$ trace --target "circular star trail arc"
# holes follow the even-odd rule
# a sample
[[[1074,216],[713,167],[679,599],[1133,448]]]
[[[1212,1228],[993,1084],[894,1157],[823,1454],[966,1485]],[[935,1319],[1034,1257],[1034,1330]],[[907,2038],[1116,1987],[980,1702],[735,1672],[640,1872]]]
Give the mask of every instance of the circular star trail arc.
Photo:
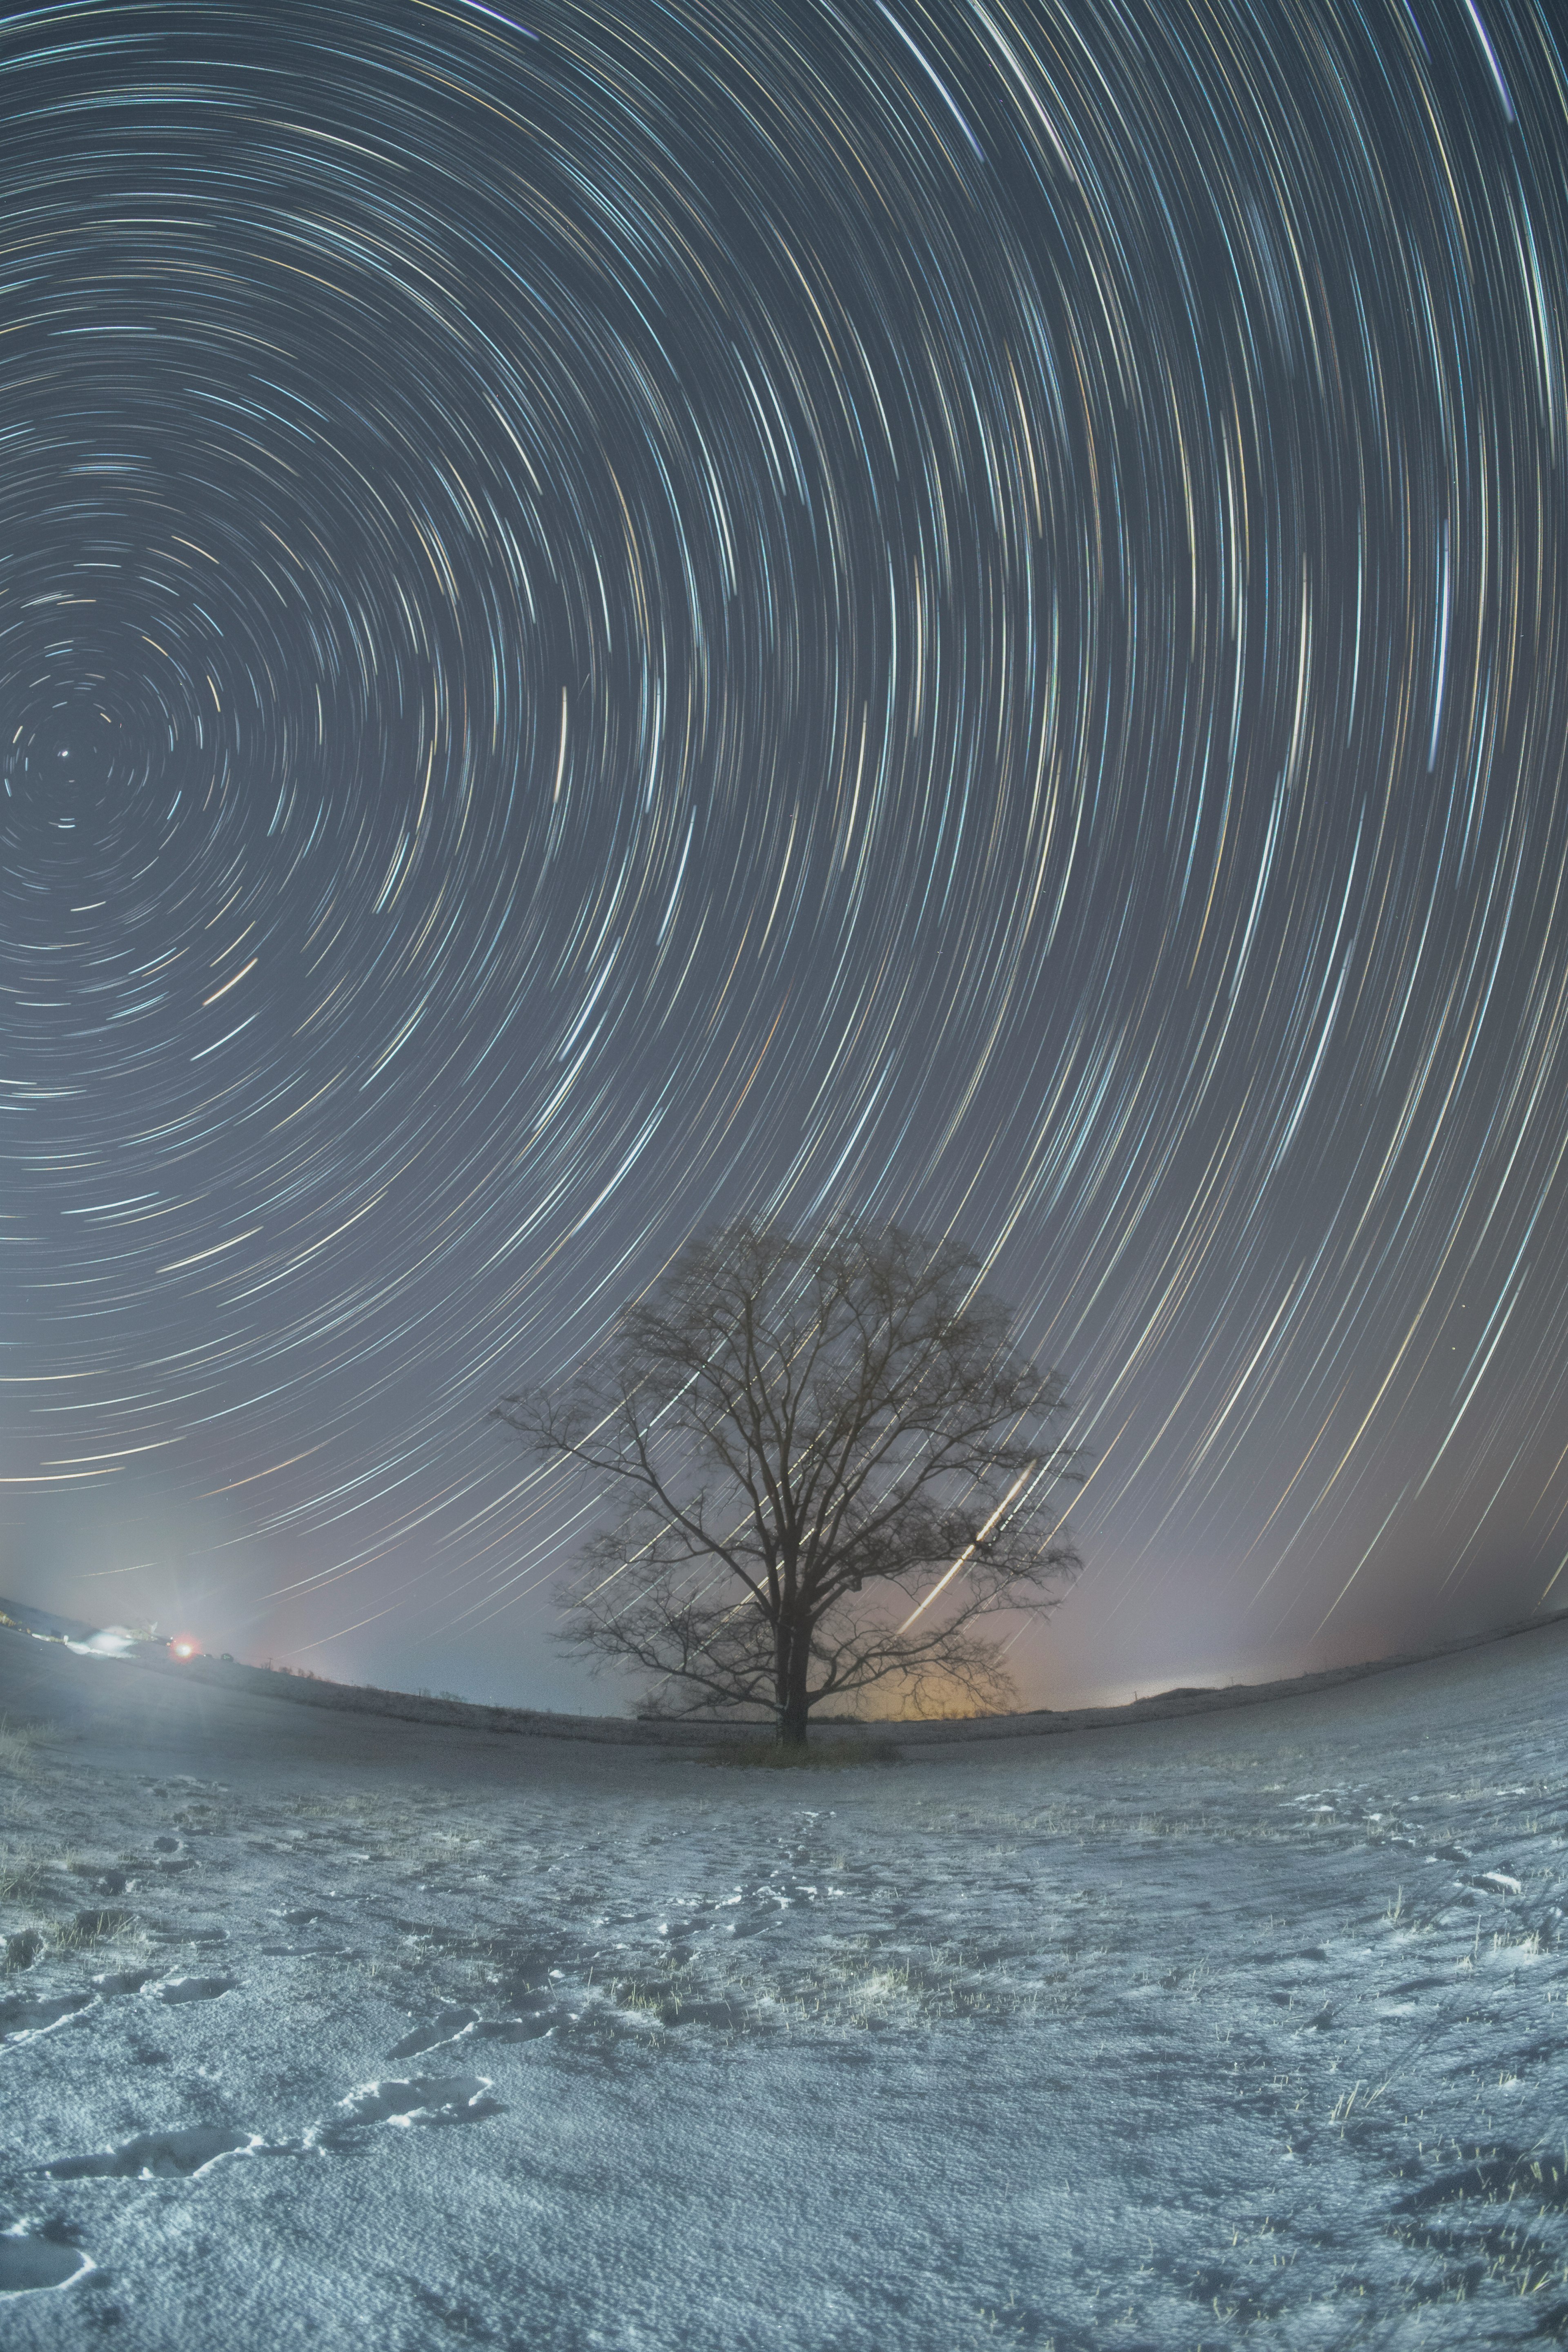
[[[1568,78],[1548,11],[1513,0],[1284,5],[881,5],[337,7],[42,7],[1,27],[0,659],[6,1575],[37,1597],[199,1601],[213,1622],[349,1664],[412,1658],[434,1632],[492,1680],[534,1658],[570,1507],[505,1454],[483,1412],[500,1387],[561,1369],[690,1231],[742,1210],[896,1216],[976,1240],[1041,1353],[1067,1369],[1098,1465],[1074,1517],[1092,1570],[1051,1637],[1019,1648],[1028,1677],[1404,1634],[1456,1597],[1481,1616],[1533,1607],[1568,1547],[1562,1423],[1567,676],[1560,576],[1568,492]]]

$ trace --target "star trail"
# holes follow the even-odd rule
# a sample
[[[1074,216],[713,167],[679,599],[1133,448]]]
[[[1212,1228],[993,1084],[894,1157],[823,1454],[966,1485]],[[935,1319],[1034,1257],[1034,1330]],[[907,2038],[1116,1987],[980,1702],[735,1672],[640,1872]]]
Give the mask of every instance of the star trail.
[[[549,1657],[550,1591],[584,1505],[508,1451],[485,1413],[500,1390],[560,1376],[689,1234],[737,1213],[881,1215],[967,1237],[1070,1389],[1095,1467],[1071,1514],[1085,1579],[1011,1659],[1031,1700],[1164,1673],[1362,1655],[1568,1601],[1568,69],[1553,10],[1521,0],[747,1],[747,5],[110,5],[16,12],[0,25],[0,1565],[16,1597],[347,1673],[598,1707]]]

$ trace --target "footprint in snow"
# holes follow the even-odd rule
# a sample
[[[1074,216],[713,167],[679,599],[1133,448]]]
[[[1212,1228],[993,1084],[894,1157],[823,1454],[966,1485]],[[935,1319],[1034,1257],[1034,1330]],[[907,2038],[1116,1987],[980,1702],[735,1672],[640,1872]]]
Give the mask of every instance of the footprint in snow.
[[[49,2178],[60,2179],[102,2177],[142,2179],[174,2176],[195,2179],[229,2154],[253,2154],[265,2144],[259,2135],[216,2126],[197,2126],[180,2131],[140,2135],[119,2147],[81,2157],[58,2159],[41,2168]]]
[[[76,2248],[20,2231],[0,2233],[0,2297],[67,2287],[96,2267],[91,2259]]]
[[[108,1999],[136,1993],[158,1977],[156,1969],[105,1972],[94,1977],[92,1992],[78,1991],[53,1996],[16,1994],[0,2000],[0,2048],[19,2046],[103,2004]],[[221,1989],[225,1990],[235,1980],[227,1979]],[[174,1999],[199,1996],[175,1994]]]
[[[367,2128],[382,2123],[404,2128],[419,2125],[477,2120],[500,2111],[500,2102],[493,2097],[491,2079],[471,2075],[382,2080],[363,2084],[340,2102],[334,2115],[311,2126],[305,2136],[306,2147],[325,2148],[350,2147],[359,2143]]]
[[[98,2003],[99,1994],[78,1992],[55,1997],[15,1995],[0,2000],[0,2047],[16,2047],[39,2036]]]
[[[137,1993],[147,1984],[156,1979],[159,1972],[154,1969],[107,1972],[94,1978],[93,1982],[104,1997]]]
[[[398,2061],[413,2057],[438,2045],[454,2042],[466,2035],[478,2021],[478,2011],[466,2007],[453,2007],[443,2011],[430,2025],[415,2029],[400,2040],[387,2054],[390,2061]]]
[[[170,2005],[215,1999],[236,1988],[239,1979],[230,1976],[212,1977],[192,1977],[168,1978],[152,1987],[159,2000]]]
[[[554,2030],[557,2012],[545,2009],[529,2015],[486,2019],[471,2007],[454,2007],[441,2012],[429,2025],[411,2031],[387,2054],[390,2061],[404,2060],[438,2048],[471,2039],[517,2042],[548,2037]]]

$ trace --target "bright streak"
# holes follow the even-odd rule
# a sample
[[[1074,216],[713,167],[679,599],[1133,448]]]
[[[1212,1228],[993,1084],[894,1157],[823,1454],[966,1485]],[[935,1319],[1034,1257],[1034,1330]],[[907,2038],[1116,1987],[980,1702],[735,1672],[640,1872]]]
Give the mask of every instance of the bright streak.
[[[1466,0],[1467,7],[1483,47],[1507,118],[1511,122],[1515,121],[1515,110],[1494,48],[1473,0]]]
[[[920,47],[882,0],[875,0],[879,11],[907,47],[944,100],[977,159],[983,163],[986,160],[984,152],[950,92]]]
[[[977,1549],[1002,1517],[1039,1465],[1031,1461],[972,1541],[959,1555],[928,1594],[896,1630],[902,1634],[927,1609]]]
[[[519,24],[484,4],[484,0],[464,0],[464,5],[476,12],[490,17],[526,37],[537,41],[540,38],[538,33],[528,27]]]

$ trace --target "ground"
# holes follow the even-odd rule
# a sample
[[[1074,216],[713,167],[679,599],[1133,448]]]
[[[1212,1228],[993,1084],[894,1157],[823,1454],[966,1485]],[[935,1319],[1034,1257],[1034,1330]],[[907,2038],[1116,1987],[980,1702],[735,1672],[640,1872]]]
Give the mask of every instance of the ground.
[[[1467,2347],[1568,2339],[1568,1962],[1564,1722],[1568,1629],[1560,1625],[1437,1662],[1260,1706],[1057,1733],[905,1745],[904,1760],[803,1775],[712,1766],[675,1748],[495,1733],[286,1703],[0,1633],[0,1776],[8,1968],[0,1993],[0,2335],[19,2352],[269,2347],[526,2347],[528,2352],[968,2352],[968,2347]]]

